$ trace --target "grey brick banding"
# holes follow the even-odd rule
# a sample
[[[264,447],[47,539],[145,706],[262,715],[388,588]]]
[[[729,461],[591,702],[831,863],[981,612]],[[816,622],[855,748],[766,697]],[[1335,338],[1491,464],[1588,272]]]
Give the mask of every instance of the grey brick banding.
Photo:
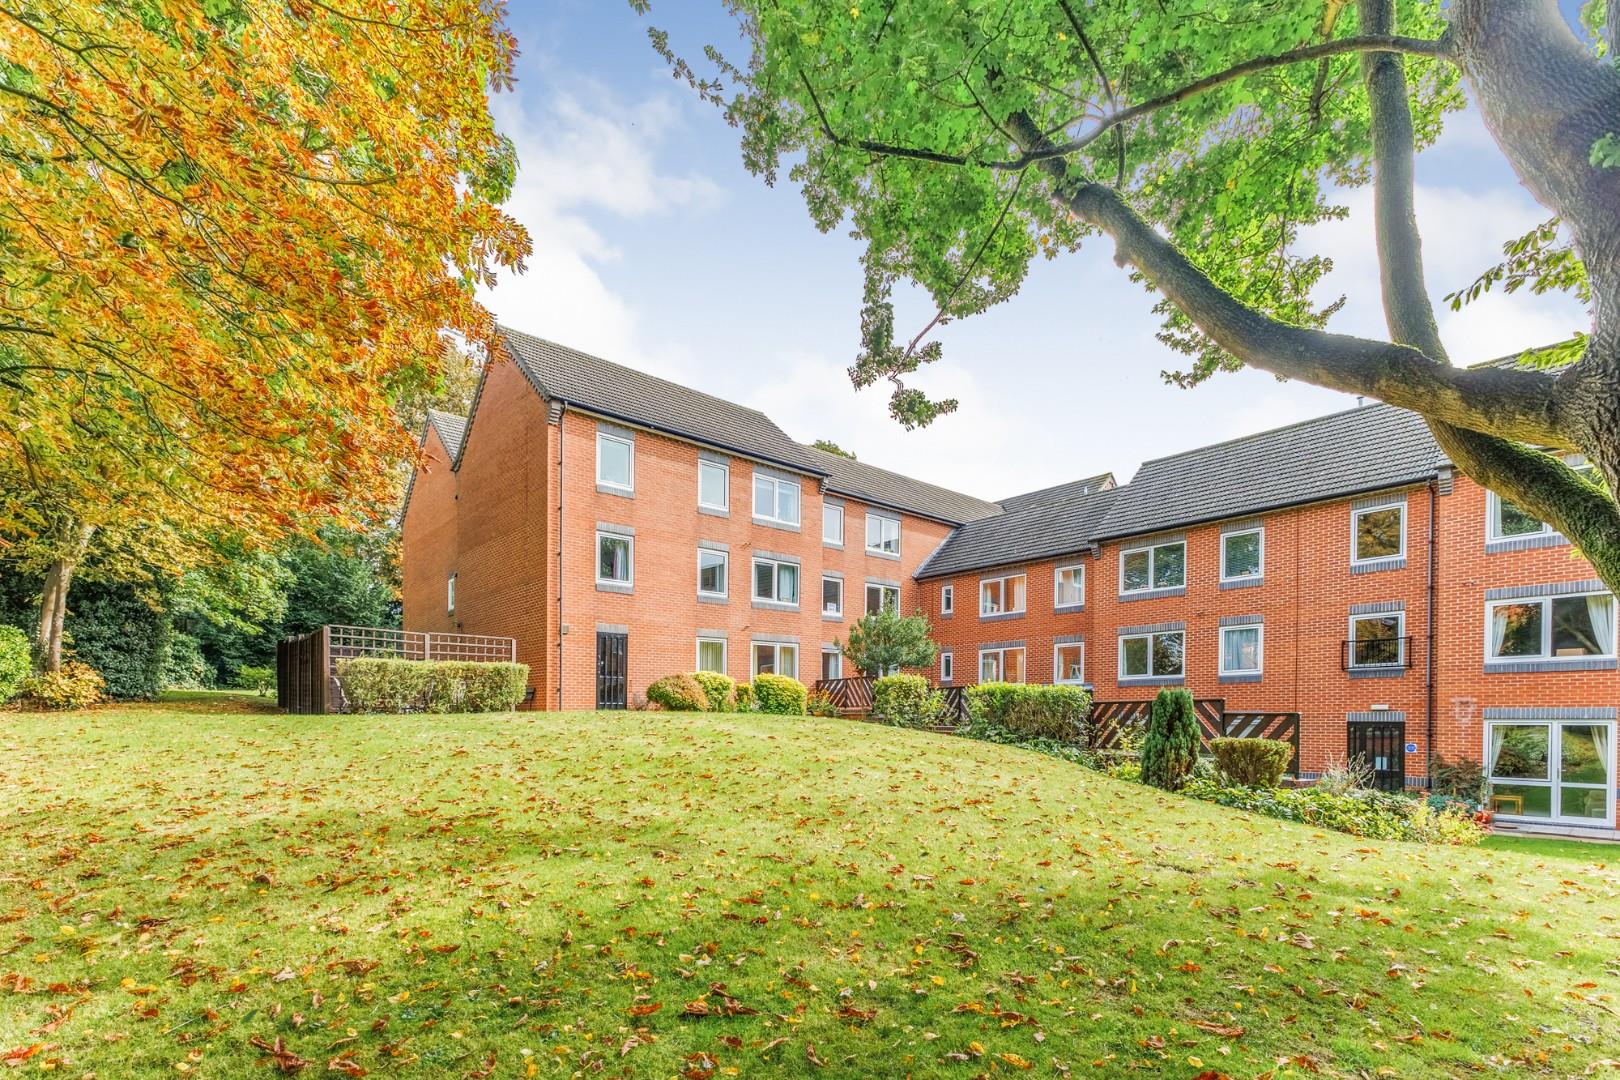
[[[977,646],[979,652],[1021,648],[1025,648],[1025,641],[1021,639],[1019,640],[1013,640],[989,642],[983,643]]]
[[[629,634],[629,627],[625,624],[596,623],[596,632],[600,633],[621,634]]]
[[[699,539],[697,545],[700,549],[725,553],[729,553],[729,544],[724,542],[705,540]]]
[[[1006,621],[1025,618],[1026,614],[1023,610],[1018,612],[1006,612],[988,615],[979,615],[979,621],[984,622],[993,622]]]
[[[1138,677],[1122,676],[1117,680],[1120,685],[1155,686],[1179,686],[1185,684],[1185,676],[1144,676]]]
[[[1243,673],[1241,674],[1228,674],[1219,676],[1219,684],[1256,683],[1261,682],[1264,676],[1260,673]]]
[[[1354,500],[1352,504],[1352,512],[1394,506],[1406,507],[1409,498],[1405,492],[1399,492],[1370,496]]]
[[[1263,625],[1264,619],[1263,614],[1250,614],[1248,615],[1222,616],[1219,621],[1219,627]]]
[[[1547,532],[1527,536],[1486,540],[1486,551],[1490,553],[1570,546],[1568,538],[1557,532]]]
[[[635,527],[599,521],[596,525],[596,532],[622,536],[633,537],[636,532]]]
[[[1219,586],[1220,590],[1228,590],[1258,587],[1264,584],[1264,576],[1254,576],[1220,581]]]
[[[1357,604],[1350,606],[1349,613],[1353,616],[1397,613],[1404,612],[1405,608],[1404,600]]]
[[[1583,707],[1566,706],[1562,707],[1486,707],[1483,711],[1483,719],[1490,720],[1616,720],[1618,714],[1615,706],[1589,706]]]
[[[800,565],[801,561],[798,556],[755,549],[752,553],[752,557],[796,565]]]
[[[1404,569],[1406,565],[1406,556],[1398,556],[1364,561],[1351,564],[1351,574],[1363,574],[1391,570]]]
[[[1494,660],[1485,662],[1483,671],[1487,674],[1500,674],[1546,672],[1615,670],[1618,662],[1613,658],[1550,658],[1542,660],[1517,662]]]
[[[1185,621],[1177,621],[1122,627],[1117,630],[1117,637],[1130,636],[1143,634],[1185,631]]]
[[[1587,579],[1587,580],[1546,584],[1492,588],[1485,590],[1486,601],[1535,598],[1555,596],[1576,595],[1609,591],[1600,579]]]
[[[1405,711],[1387,710],[1369,710],[1365,711],[1352,711],[1347,713],[1347,722],[1404,722],[1406,718]]]
[[[867,585],[876,585],[895,588],[900,588],[902,584],[899,580],[889,579],[871,578],[869,577],[864,580]]]
[[[1136,538],[1123,543],[1119,550],[1123,554],[1159,546],[1185,543],[1186,532],[1177,531]]]
[[[1186,590],[1185,586],[1178,586],[1169,588],[1135,591],[1127,593],[1123,592],[1118,594],[1118,601],[1127,602],[1150,599],[1185,595]]]
[[[1059,635],[1054,638],[1054,645],[1071,644],[1084,644],[1086,639],[1084,634],[1073,634],[1069,635]]]
[[[634,590],[633,584],[602,581],[598,580],[595,584],[596,591],[621,594],[633,594]]]
[[[729,632],[721,629],[698,629],[695,636],[698,638],[710,639],[729,640]]]
[[[800,645],[800,638],[795,635],[785,635],[755,632],[750,635],[750,644],[781,644]]]
[[[1395,679],[1405,677],[1408,672],[1407,668],[1403,666],[1391,666],[1387,667],[1375,667],[1351,668],[1347,673],[1350,679]]]

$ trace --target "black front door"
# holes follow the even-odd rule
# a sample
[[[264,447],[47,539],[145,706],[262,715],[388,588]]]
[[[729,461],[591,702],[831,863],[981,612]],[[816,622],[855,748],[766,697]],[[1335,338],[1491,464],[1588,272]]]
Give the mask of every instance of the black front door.
[[[625,709],[627,702],[627,635],[622,633],[597,632],[597,709]]]
[[[1359,757],[1372,769],[1375,787],[1380,790],[1398,792],[1404,790],[1405,784],[1404,760],[1405,722],[1359,721],[1349,723],[1348,757],[1353,761]]]

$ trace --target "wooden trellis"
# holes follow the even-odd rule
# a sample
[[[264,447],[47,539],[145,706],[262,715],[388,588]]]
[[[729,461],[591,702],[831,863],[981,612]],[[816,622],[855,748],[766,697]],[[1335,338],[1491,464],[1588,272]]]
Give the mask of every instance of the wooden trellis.
[[[419,660],[479,662],[516,662],[516,640],[510,637],[420,632],[383,628],[334,625],[278,642],[277,657],[278,705],[287,712],[320,714],[346,711],[346,703],[336,677],[338,661],[362,657]]]

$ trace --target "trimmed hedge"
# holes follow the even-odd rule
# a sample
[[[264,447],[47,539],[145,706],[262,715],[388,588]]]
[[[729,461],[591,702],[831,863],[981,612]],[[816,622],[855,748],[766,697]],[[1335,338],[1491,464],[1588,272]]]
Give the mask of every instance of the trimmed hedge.
[[[708,708],[709,700],[704,687],[692,674],[680,673],[663,677],[653,682],[645,692],[648,701],[670,711],[703,711]]]
[[[1048,686],[999,682],[988,682],[969,687],[966,693],[970,716],[975,723],[1002,729],[1021,737],[1077,743],[1083,739],[1085,718],[1089,715],[1091,700],[1089,693],[1079,687],[1063,685]]]
[[[1293,745],[1286,741],[1260,738],[1223,738],[1212,739],[1210,747],[1220,772],[1229,780],[1241,786],[1265,788],[1276,788],[1293,758]]]
[[[77,709],[100,703],[107,699],[107,683],[97,671],[85,663],[75,660],[63,662],[59,671],[38,673],[25,678],[19,687],[18,696],[21,701],[36,708],[58,710]]]
[[[706,697],[708,710],[715,712],[732,712],[738,708],[737,691],[737,683],[733,678],[722,673],[709,671],[698,671],[691,674],[702,689]]]
[[[0,705],[10,700],[17,692],[31,671],[31,648],[27,636],[17,627],[0,625]]]
[[[525,664],[359,658],[339,661],[338,678],[351,712],[483,712],[512,710],[522,699],[527,687],[529,668]]]
[[[907,727],[922,727],[936,722],[943,708],[943,695],[936,691],[930,691],[926,678],[912,674],[896,674],[877,678],[873,684],[873,717],[890,724]]]
[[[808,689],[804,684],[793,678],[769,673],[762,673],[753,679],[753,694],[760,712],[782,715],[805,715],[807,711]]]

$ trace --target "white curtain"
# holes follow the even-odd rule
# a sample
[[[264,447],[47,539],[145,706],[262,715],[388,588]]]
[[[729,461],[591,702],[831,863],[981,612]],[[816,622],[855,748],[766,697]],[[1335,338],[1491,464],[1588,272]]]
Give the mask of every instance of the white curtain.
[[[1606,787],[1613,787],[1613,778],[1611,766],[1611,753],[1610,740],[1612,728],[1604,724],[1595,724],[1589,729],[1593,734],[1593,740],[1597,753],[1597,757],[1604,771],[1604,782]]]
[[[1487,776],[1495,776],[1496,766],[1503,747],[1506,729],[1505,725],[1494,725],[1489,729],[1490,737],[1489,753],[1485,771]]]
[[[1593,629],[1594,640],[1600,655],[1609,656],[1615,655],[1615,644],[1614,596],[1608,594],[1594,594],[1586,598],[1587,613]]]
[[[1490,650],[1489,657],[1493,658],[1501,656],[1502,650],[1508,627],[1510,605],[1501,605],[1492,609],[1491,615],[1490,640]]]

